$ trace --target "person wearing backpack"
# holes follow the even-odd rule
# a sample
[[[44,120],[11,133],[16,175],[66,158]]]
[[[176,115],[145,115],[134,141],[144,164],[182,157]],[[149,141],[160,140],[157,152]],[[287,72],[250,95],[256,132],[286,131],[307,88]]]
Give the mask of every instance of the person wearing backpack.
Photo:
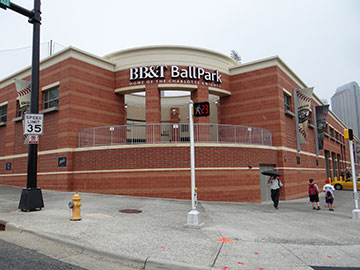
[[[329,179],[327,179],[325,180],[326,184],[323,186],[323,190],[325,193],[325,201],[328,205],[329,209],[329,211],[334,211],[333,203],[334,201],[334,193],[335,189],[334,188],[329,182],[330,182]]]
[[[314,183],[314,181],[313,179],[309,179],[308,192],[310,201],[314,210],[320,210],[319,195],[318,197],[319,192],[318,185]],[[315,202],[316,204],[317,207],[315,207]]]

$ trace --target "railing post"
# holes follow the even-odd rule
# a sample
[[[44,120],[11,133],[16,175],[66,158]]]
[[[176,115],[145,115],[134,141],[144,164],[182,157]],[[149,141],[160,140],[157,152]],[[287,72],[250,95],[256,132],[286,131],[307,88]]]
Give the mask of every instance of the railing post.
[[[234,141],[236,144],[237,140],[237,135],[236,130],[236,126],[234,126]]]
[[[95,128],[93,128],[93,146],[95,146]]]

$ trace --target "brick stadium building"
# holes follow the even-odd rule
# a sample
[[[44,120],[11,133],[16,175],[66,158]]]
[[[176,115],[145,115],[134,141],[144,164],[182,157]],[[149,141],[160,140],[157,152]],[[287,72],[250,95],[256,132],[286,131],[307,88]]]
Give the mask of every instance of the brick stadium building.
[[[153,46],[120,51],[101,58],[71,47],[41,61],[39,109],[44,115],[44,135],[40,137],[38,163],[38,186],[45,189],[168,198],[190,199],[189,104],[190,97],[194,102],[210,101],[210,117],[195,117],[196,153],[196,182],[199,200],[220,201],[240,201],[259,202],[269,200],[269,187],[261,171],[275,169],[281,173],[284,187],[280,197],[285,200],[299,198],[307,196],[306,186],[310,177],[322,182],[327,177],[339,177],[350,165],[348,142],[343,137],[344,124],[329,110],[323,149],[317,154],[314,122],[311,117],[306,133],[306,144],[301,145],[301,150],[297,151],[296,128],[293,88],[302,89],[308,86],[277,56],[241,65],[231,58],[216,52],[198,48],[177,46]],[[30,80],[30,67],[0,81],[0,184],[26,187],[27,159],[27,147],[24,143],[23,129],[14,79]],[[189,95],[174,96],[162,95],[168,91],[181,91]],[[320,99],[313,93],[311,105],[322,105]]]

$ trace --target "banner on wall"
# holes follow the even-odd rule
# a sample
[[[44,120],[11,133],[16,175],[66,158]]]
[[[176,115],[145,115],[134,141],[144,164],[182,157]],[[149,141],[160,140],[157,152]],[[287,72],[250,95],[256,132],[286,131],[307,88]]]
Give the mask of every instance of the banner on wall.
[[[31,87],[31,83],[28,81],[21,80],[19,79],[15,79],[15,82],[17,93],[19,100],[19,104],[20,108],[31,105],[30,104]]]
[[[30,104],[31,90],[31,83],[28,81],[17,79],[15,79],[15,84],[17,92],[19,103],[19,110],[21,113],[22,118],[24,117],[24,113],[29,111]],[[23,135],[24,137],[24,144],[29,144],[29,136],[27,135]],[[24,118],[22,121],[24,127]]]
[[[297,104],[298,126],[298,130],[299,134],[300,144],[305,144],[306,142],[306,133],[308,124],[308,120],[310,115],[311,108],[311,104],[313,91],[313,87],[309,88],[299,89],[296,89]]]
[[[317,132],[318,148],[319,150],[323,149],[324,138],[326,125],[326,120],[328,113],[329,105],[322,105],[320,106],[315,106],[316,112],[316,120]]]

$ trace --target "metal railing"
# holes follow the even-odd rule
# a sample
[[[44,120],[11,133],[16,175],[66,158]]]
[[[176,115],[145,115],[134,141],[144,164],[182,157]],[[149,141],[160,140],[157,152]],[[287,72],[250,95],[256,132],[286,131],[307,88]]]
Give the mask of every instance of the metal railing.
[[[129,144],[149,144],[172,143],[181,143],[190,141],[189,124],[145,124],[98,127],[80,130],[78,138],[79,142],[79,147],[104,146],[108,145]],[[265,129],[253,127],[216,124],[200,124],[194,124],[194,139],[195,143],[220,143],[245,144],[272,145],[272,135],[270,131]]]

